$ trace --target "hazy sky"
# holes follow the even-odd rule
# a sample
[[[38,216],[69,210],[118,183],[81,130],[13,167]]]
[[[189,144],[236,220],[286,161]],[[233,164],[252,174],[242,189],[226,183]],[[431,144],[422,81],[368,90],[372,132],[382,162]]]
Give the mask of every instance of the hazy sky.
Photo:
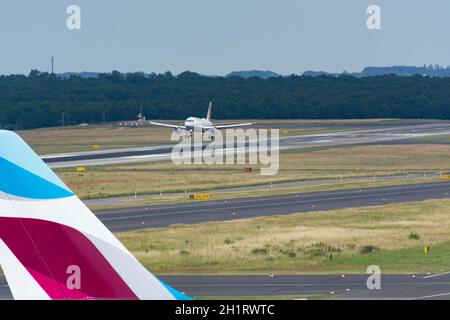
[[[27,73],[32,69],[49,70],[51,54],[55,56],[55,71],[110,71],[114,69],[125,71],[163,72],[167,70],[177,73],[188,70],[210,75],[227,73],[231,71],[256,69],[271,70],[284,74],[299,73],[308,70],[323,70],[332,72],[359,71],[365,66],[450,64],[450,1],[446,0],[263,0],[63,0],[0,0],[0,74]],[[381,7],[382,30],[369,31],[366,26],[366,8],[374,3]],[[66,26],[66,8],[73,3],[81,8],[81,30],[69,31]]]

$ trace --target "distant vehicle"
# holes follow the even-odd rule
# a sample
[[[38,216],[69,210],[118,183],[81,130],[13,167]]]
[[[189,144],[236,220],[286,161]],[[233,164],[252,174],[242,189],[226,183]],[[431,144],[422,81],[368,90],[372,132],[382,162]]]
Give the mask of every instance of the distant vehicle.
[[[212,108],[212,102],[210,102],[206,118],[188,117],[185,121],[184,126],[180,125],[176,125],[154,122],[150,121],[150,124],[158,126],[165,127],[173,128],[177,133],[181,133],[192,134],[196,129],[204,133],[207,132],[213,136],[217,134],[220,129],[232,128],[237,127],[250,126],[254,123],[225,124],[213,124],[211,120]]]
[[[78,125],[83,127],[84,126],[88,126],[88,123],[87,122],[83,122]]]
[[[0,130],[0,178],[1,182],[0,217],[0,263],[14,299],[70,299],[127,299],[191,299],[164,283],[147,270],[41,159],[15,132]]]

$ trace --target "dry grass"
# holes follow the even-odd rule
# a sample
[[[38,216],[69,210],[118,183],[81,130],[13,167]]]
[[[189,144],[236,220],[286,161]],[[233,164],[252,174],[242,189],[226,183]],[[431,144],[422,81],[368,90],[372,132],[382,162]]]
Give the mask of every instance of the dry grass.
[[[38,154],[49,154],[92,150],[92,145],[98,145],[103,149],[110,149],[151,146],[161,144],[169,144],[171,130],[164,128],[159,128],[151,126],[135,127],[123,127],[112,125],[110,126],[99,126],[77,127],[74,126],[62,128],[49,128],[21,131],[18,132],[31,146]]]
[[[450,167],[450,145],[428,144],[400,144],[396,145],[379,145],[357,146],[334,148],[313,152],[306,151],[286,161],[292,160],[299,161],[299,167],[304,170],[338,171],[355,171],[376,172],[397,171],[408,172],[406,171],[448,170]]]
[[[198,165],[186,165],[178,166],[168,162],[159,162],[93,167],[89,167],[86,173],[76,173],[73,168],[56,170],[60,177],[79,195],[84,198],[106,197],[106,196],[139,194],[177,192],[203,190],[291,181],[318,179],[337,179],[341,177],[353,177],[391,175],[415,171],[449,171],[450,145],[423,144],[421,145],[393,145],[340,147],[321,150],[306,150],[282,152],[280,156],[280,169],[278,174],[273,176],[260,176],[258,166],[252,166],[254,170],[249,174],[243,169],[249,165],[216,165],[212,166]]]
[[[450,243],[450,200],[435,200],[422,202],[312,213],[239,220],[235,221],[208,223],[193,225],[180,225],[159,229],[151,229],[138,232],[117,234],[119,237],[144,265],[156,273],[184,274],[195,273],[219,274],[277,273],[316,273],[353,272],[364,273],[367,265],[375,263],[381,266],[383,271],[393,273],[439,271],[450,257],[449,246],[442,243]],[[424,244],[431,245],[432,251],[428,257],[421,251]],[[420,240],[410,239],[411,232],[419,235]]]

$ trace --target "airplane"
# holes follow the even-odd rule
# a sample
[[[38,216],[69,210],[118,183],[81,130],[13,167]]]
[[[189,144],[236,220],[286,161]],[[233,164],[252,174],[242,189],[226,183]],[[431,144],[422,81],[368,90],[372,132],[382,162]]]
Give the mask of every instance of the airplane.
[[[190,300],[191,298],[164,283],[147,270],[40,158],[17,134],[10,131],[0,130],[0,263],[14,299],[25,300],[58,300],[111,299]]]
[[[253,125],[253,123],[229,124],[213,124],[211,120],[212,108],[212,102],[210,102],[206,118],[188,117],[185,121],[184,126],[180,125],[174,125],[162,123],[154,122],[150,121],[150,124],[158,126],[165,127],[173,128],[176,133],[183,133],[183,131],[187,134],[193,134],[194,130],[198,130],[202,132],[207,132],[211,134],[211,136],[218,134],[219,130],[222,129],[238,127],[249,126]]]

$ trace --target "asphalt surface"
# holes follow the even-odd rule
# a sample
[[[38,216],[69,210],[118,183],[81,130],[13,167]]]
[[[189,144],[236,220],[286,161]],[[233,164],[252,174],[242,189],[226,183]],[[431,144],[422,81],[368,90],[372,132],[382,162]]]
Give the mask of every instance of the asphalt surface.
[[[279,145],[279,150],[345,145],[349,145],[383,143],[413,138],[440,135],[450,135],[450,123],[437,123],[435,124],[413,125],[391,126],[384,126],[380,128],[355,130],[356,131],[337,132],[322,134],[291,136],[280,137]],[[157,161],[170,159],[172,146],[166,144],[165,146],[111,150],[94,151],[63,154],[46,155],[42,156],[43,160],[53,168],[57,168],[72,167],[80,165],[84,166],[129,163],[147,161]]]
[[[192,224],[213,221],[222,221],[257,217],[326,210],[377,205],[434,199],[445,199],[450,197],[450,181],[372,188],[316,192],[285,195],[254,197],[215,201],[193,202],[169,205],[162,205],[134,208],[125,208],[97,211],[96,213],[100,220],[113,232],[137,230],[147,228],[168,226],[174,224]]]
[[[320,295],[324,298],[331,299],[421,299],[446,300],[450,299],[450,273],[428,275],[381,275],[381,289],[369,290],[366,286],[368,275],[306,275],[242,276],[161,276],[160,279],[178,290],[187,294],[192,297],[235,296],[309,296]],[[4,278],[0,278],[0,299],[12,299],[12,296]]]
[[[134,156],[139,156],[146,155],[148,156],[153,155],[170,153],[172,149],[171,147],[154,147],[150,148],[134,149],[123,151],[117,150],[113,152],[98,152],[94,153],[67,155],[53,156],[48,158],[44,158],[44,162],[48,164],[58,163],[63,162],[75,162],[81,160],[92,160],[101,159],[120,158]]]
[[[331,299],[450,299],[450,274],[444,273],[443,274],[427,275],[381,275],[381,289],[369,290],[367,286],[368,275],[303,275],[246,276],[175,276],[161,277],[161,279],[177,289],[193,297],[202,296],[262,296],[297,295],[326,295]]]

